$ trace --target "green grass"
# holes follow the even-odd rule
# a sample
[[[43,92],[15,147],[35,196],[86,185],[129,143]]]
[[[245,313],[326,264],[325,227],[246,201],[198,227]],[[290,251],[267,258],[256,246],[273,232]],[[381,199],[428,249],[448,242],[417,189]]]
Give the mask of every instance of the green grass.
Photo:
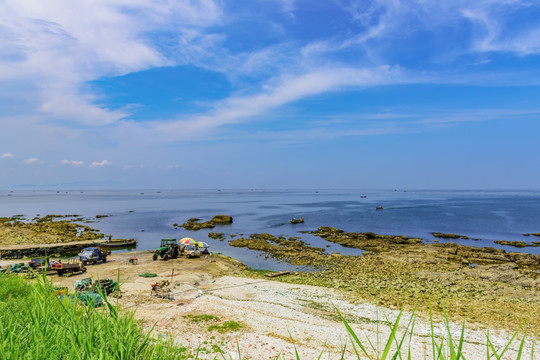
[[[199,315],[186,315],[182,317],[186,318],[195,323],[205,322],[214,321],[219,321],[219,318],[213,315],[207,314],[201,314]]]
[[[134,317],[134,313],[122,311],[119,307],[105,300],[106,306],[97,309],[90,306],[83,306],[75,299],[68,297],[62,300],[54,293],[50,284],[40,278],[38,282],[28,282],[14,275],[0,275],[0,359],[155,359],[185,359],[187,354],[187,348],[173,346],[171,340],[151,337],[152,333],[145,333]]]
[[[231,321],[227,321],[222,324],[215,324],[208,327],[208,331],[217,331],[222,334],[232,331],[237,331],[243,327],[241,324],[235,321],[229,320]]]
[[[353,349],[357,359],[374,359],[378,360],[393,359],[417,359],[419,354],[412,354],[410,346],[411,345],[416,318],[415,311],[413,311],[404,330],[402,330],[402,334],[398,336],[398,330],[403,314],[403,308],[394,322],[388,322],[390,333],[382,348],[378,334],[375,345],[368,339],[363,343],[340,312],[336,309],[343,323],[347,330]],[[429,359],[438,360],[464,360],[466,359],[463,353],[463,344],[468,341],[465,337],[465,321],[462,325],[460,334],[458,338],[454,338],[450,329],[450,323],[445,310],[445,315],[444,319],[446,334],[439,336],[435,336],[434,322],[432,317],[430,323],[431,328],[430,334],[432,349],[432,357]],[[517,339],[522,327],[521,324],[509,340],[502,346],[494,346],[490,338],[489,330],[486,335],[486,358],[500,360],[509,349],[513,342]],[[522,336],[515,359],[518,360],[525,359],[524,348],[526,337]],[[534,359],[535,340],[533,337],[530,359]],[[403,346],[407,341],[409,345],[406,352]]]

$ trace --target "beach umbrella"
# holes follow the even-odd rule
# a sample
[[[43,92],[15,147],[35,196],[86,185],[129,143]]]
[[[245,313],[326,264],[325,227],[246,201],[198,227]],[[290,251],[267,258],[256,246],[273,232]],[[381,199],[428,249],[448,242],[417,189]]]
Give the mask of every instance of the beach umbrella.
[[[208,248],[209,246],[207,243],[203,242],[199,242],[198,246],[202,248]]]
[[[183,239],[179,240],[179,243],[185,245],[197,245],[198,243],[198,242],[191,238],[185,237],[187,238],[181,238]]]

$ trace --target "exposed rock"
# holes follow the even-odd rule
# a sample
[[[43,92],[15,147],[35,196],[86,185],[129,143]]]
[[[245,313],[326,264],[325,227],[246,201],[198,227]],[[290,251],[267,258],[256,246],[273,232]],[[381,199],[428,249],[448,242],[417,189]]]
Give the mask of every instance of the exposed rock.
[[[218,239],[221,241],[225,240],[224,239],[224,233],[219,233],[209,232],[208,235],[209,238]]]
[[[66,243],[76,241],[93,240],[102,238],[104,235],[97,230],[93,229],[86,225],[82,225],[74,222],[84,220],[75,214],[73,215],[47,215],[43,217],[39,217],[29,220],[17,215],[10,218],[0,218],[0,245],[35,244]],[[57,220],[57,218],[63,218],[62,220]],[[73,218],[68,221],[66,218]]]
[[[209,229],[213,228],[217,225],[224,225],[233,223],[233,218],[229,216],[223,215],[215,215],[210,221],[200,222],[201,219],[197,218],[190,218],[187,222],[182,225],[186,230],[191,230],[196,231],[202,229]]]
[[[539,245],[532,244],[528,244],[522,241],[509,241],[501,240],[497,240],[493,242],[502,245],[512,246],[520,248],[527,247],[534,247]]]
[[[422,244],[422,240],[418,238],[411,238],[404,236],[381,235],[370,232],[358,233],[346,233],[341,230],[330,227],[321,226],[317,231],[309,232],[308,233],[321,237],[328,241],[336,243],[346,247],[357,248],[377,252],[386,251],[392,248],[396,245],[405,244]]]
[[[187,230],[197,231],[198,230],[208,228],[212,228],[216,227],[214,223],[209,221],[200,223],[199,222],[191,221],[187,220],[189,221],[185,223],[181,226],[183,227]]]
[[[294,272],[283,281],[332,287],[349,291],[352,299],[368,299],[389,306],[400,307],[404,304],[427,306],[442,313],[442,304],[437,304],[437,299],[443,299],[445,309],[467,315],[468,320],[496,321],[501,324],[515,325],[516,317],[520,319],[533,319],[531,326],[540,326],[540,273],[536,271],[540,265],[540,256],[521,253],[508,253],[501,249],[489,248],[476,248],[452,243],[436,244],[425,244],[403,236],[380,235],[372,233],[346,233],[336,228],[322,227],[313,233],[330,241],[352,245],[359,248],[378,249],[364,252],[363,256],[350,256],[337,253],[327,254],[324,249],[313,247],[297,238],[277,237],[270,234],[254,234],[249,237],[230,241],[231,246],[243,247],[264,252],[266,258],[270,257],[296,265],[308,266],[316,271],[306,272]]]
[[[233,223],[233,219],[231,216],[223,215],[215,215],[210,221],[215,223],[216,224],[231,224]]]
[[[468,237],[456,234],[446,233],[441,233],[435,232],[431,234],[435,237],[442,238],[458,239],[456,238],[468,238]]]

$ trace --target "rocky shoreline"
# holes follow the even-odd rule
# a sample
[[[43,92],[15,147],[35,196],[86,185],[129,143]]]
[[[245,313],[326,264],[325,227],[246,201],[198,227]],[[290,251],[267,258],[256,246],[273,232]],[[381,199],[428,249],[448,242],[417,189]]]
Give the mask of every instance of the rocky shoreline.
[[[265,256],[302,267],[306,271],[299,271],[279,277],[279,281],[293,283],[321,286],[345,291],[353,302],[366,301],[396,308],[418,306],[421,311],[440,313],[446,308],[451,316],[460,316],[474,322],[486,323],[505,328],[527,321],[529,329],[540,329],[540,255],[506,251],[489,247],[481,248],[450,243],[435,243],[425,244],[421,239],[402,236],[376,234],[371,232],[355,233],[321,225],[317,230],[308,233],[343,246],[361,249],[365,252],[360,256],[351,256],[338,253],[327,253],[325,248],[312,246],[298,237],[277,236],[270,234],[253,234],[249,236],[231,234],[229,244],[234,247],[242,247],[263,252]],[[29,240],[27,245],[9,245],[0,249],[0,258],[40,257],[45,255],[72,254],[92,244],[100,234],[97,230],[73,222],[80,218],[64,219],[59,215],[53,215],[26,221],[19,217],[0,218],[0,244],[6,245]],[[224,224],[232,222],[232,218],[209,220],[214,224]],[[210,237],[225,241],[225,233],[209,233]],[[259,272],[246,271],[245,276],[257,277],[262,276]],[[31,244],[44,239],[48,246]],[[205,224],[197,219],[190,219],[192,224]]]
[[[309,266],[313,271],[298,272],[280,277],[279,281],[312,285],[341,289],[348,293],[352,302],[366,301],[396,308],[403,306],[410,308],[417,306],[420,311],[427,313],[432,310],[440,314],[445,308],[451,316],[464,317],[469,321],[507,328],[526,321],[529,329],[540,329],[540,256],[491,248],[478,248],[450,243],[438,244],[425,244],[419,239],[402,236],[382,235],[371,233],[349,233],[330,227],[321,227],[312,233],[328,241],[365,250],[362,256],[350,256],[337,253],[327,254],[323,248],[313,247],[296,237],[275,236],[268,234],[253,234],[248,237],[241,237],[229,242],[231,246],[242,247],[265,252],[266,256],[300,266]]]

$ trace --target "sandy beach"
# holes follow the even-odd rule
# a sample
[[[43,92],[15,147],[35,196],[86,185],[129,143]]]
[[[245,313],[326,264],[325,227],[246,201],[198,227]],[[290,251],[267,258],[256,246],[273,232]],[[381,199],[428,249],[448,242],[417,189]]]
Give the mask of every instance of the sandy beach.
[[[75,281],[88,277],[120,279],[121,298],[117,300],[124,308],[135,312],[135,316],[144,322],[145,328],[152,328],[156,336],[172,336],[176,343],[187,347],[201,358],[213,358],[221,351],[237,359],[239,347],[242,358],[255,359],[275,359],[280,353],[283,359],[294,359],[296,350],[302,359],[315,359],[323,352],[323,358],[337,359],[345,347],[345,358],[355,358],[349,337],[336,309],[340,311],[371,353],[377,352],[369,346],[368,338],[376,349],[377,333],[379,334],[379,352],[383,349],[390,332],[388,324],[393,323],[399,314],[398,310],[379,307],[369,303],[350,302],[347,296],[337,290],[320,287],[285,283],[261,278],[247,277],[243,265],[232,259],[217,255],[192,259],[182,258],[165,261],[153,261],[150,252],[131,252],[111,255],[106,264],[88,265],[87,272],[68,277],[48,276],[53,284],[72,288]],[[414,359],[432,358],[432,352],[429,320],[421,315],[416,317],[410,348]],[[468,324],[465,335],[464,354],[469,359],[484,358],[487,327],[477,324]],[[502,347],[513,335],[507,331],[495,331],[491,329],[490,337],[495,346]],[[151,285],[162,281],[169,281],[167,299],[162,299],[151,294]],[[434,331],[438,342],[448,334],[443,323],[436,322]],[[411,317],[410,313],[404,312],[398,334],[399,339]],[[461,323],[451,323],[450,329],[454,338],[459,338]],[[520,344],[516,341],[507,353],[509,358],[515,358]],[[229,331],[224,326],[228,322],[238,323],[239,328]],[[146,272],[158,274],[152,278],[145,278],[138,275]],[[527,340],[525,354],[530,354],[532,343]],[[128,259],[137,256],[138,264],[132,266]],[[18,261],[0,261],[1,267]],[[409,349],[408,336],[403,347]],[[215,330],[208,330],[213,324]],[[401,350],[405,355],[408,350]]]

